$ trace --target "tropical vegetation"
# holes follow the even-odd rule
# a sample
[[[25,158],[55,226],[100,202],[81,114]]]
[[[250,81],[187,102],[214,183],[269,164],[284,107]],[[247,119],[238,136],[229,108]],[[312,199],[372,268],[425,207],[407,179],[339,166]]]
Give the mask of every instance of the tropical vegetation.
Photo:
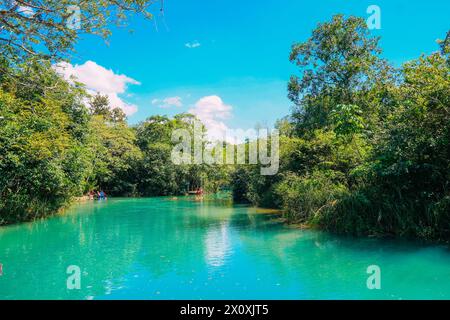
[[[68,5],[71,1],[46,1],[34,8],[33,16],[18,15],[16,7],[0,11],[1,34],[0,83],[0,224],[29,220],[49,215],[68,205],[73,198],[95,189],[101,189],[113,196],[143,196],[176,195],[201,187],[210,192],[229,187],[235,200],[266,207],[281,208],[286,222],[312,225],[325,230],[356,235],[386,235],[450,241],[450,32],[439,42],[435,52],[407,62],[400,67],[395,67],[383,58],[378,38],[373,36],[362,18],[335,15],[330,21],[319,24],[306,41],[293,44],[288,58],[299,70],[288,82],[288,96],[293,105],[291,114],[278,121],[276,126],[280,133],[280,169],[276,175],[260,175],[261,164],[218,165],[196,164],[175,165],[170,159],[174,144],[171,135],[174,129],[191,130],[195,116],[188,114],[180,114],[172,118],[163,115],[153,116],[134,126],[128,125],[124,112],[109,103],[107,96],[89,94],[81,83],[65,81],[54,68],[55,64],[65,58],[78,37],[75,31],[64,27],[66,16],[59,14],[61,6]],[[115,1],[84,1],[83,18],[96,15],[95,23],[86,25],[82,31],[108,37],[107,22],[109,15],[121,22],[129,12],[150,15],[145,11],[149,1],[130,0],[119,4]]]

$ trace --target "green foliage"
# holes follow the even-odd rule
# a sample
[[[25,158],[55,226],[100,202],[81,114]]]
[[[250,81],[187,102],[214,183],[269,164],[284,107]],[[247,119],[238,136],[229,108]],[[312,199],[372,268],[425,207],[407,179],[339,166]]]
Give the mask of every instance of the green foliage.
[[[331,152],[331,159],[339,157],[341,164],[346,161],[348,165],[333,167],[346,175],[344,182],[350,192],[334,198],[336,203],[330,208],[315,216],[314,221],[323,228],[344,233],[390,235],[446,240],[450,238],[448,223],[450,216],[448,204],[450,174],[450,99],[450,69],[443,49],[441,53],[437,53],[406,63],[400,71],[401,81],[382,87],[375,86],[376,90],[382,90],[387,98],[374,112],[366,113],[355,105],[347,105],[337,104],[328,116],[330,128],[346,143],[337,148],[337,153]],[[373,98],[381,95],[359,89],[365,95],[357,94],[358,98],[369,102],[363,105],[370,105]],[[290,202],[284,202],[288,212],[297,212],[301,209],[292,210]],[[322,191],[330,190],[329,195],[333,195],[332,188],[326,186]],[[349,156],[353,150],[358,150],[358,155]],[[367,123],[371,124],[371,130],[367,130]]]
[[[248,196],[249,186],[249,174],[247,169],[243,166],[238,166],[231,175],[231,179],[232,195],[233,199],[236,203],[240,203],[249,202]]]
[[[139,177],[138,190],[139,194],[146,196],[168,195],[173,194],[180,194],[188,189],[187,182],[182,179],[180,175],[187,174],[187,171],[176,165],[171,162],[171,152],[172,148],[171,135],[173,129],[174,131],[176,121],[172,120],[165,116],[152,116],[145,121],[139,124],[136,129],[138,139],[137,144],[140,148],[143,154],[143,161],[138,164],[137,172]]]
[[[20,67],[10,68],[0,84],[0,224],[29,220],[55,213],[70,202],[72,198],[80,196],[91,190],[103,190],[110,196],[147,196],[183,194],[189,190],[203,187],[206,191],[215,192],[228,183],[229,168],[223,166],[219,168],[206,165],[177,165],[172,162],[171,155],[174,144],[171,140],[172,131],[181,128],[192,131],[194,116],[187,114],[180,114],[171,119],[164,116],[153,116],[134,128],[128,126],[124,113],[120,110],[111,106],[106,96],[97,95],[91,98],[88,109],[85,105],[88,95],[82,88],[64,81],[53,69],[49,63],[30,60]]]
[[[231,176],[231,181],[230,179],[232,193],[234,201],[239,202],[250,202],[256,205],[266,207],[278,207],[279,204],[273,191],[274,183],[279,180],[279,175],[261,175],[261,169],[262,165],[258,162],[257,164],[241,164],[235,165],[235,169]],[[250,148],[255,148],[255,145],[263,143],[267,144],[269,141],[262,139],[250,141],[244,142],[245,148],[245,158],[249,161],[249,152]]]
[[[127,126],[126,122],[119,122],[117,123],[108,121],[101,115],[96,115],[91,118],[89,130],[90,128],[91,136],[89,146],[89,153],[95,157],[92,160],[92,176],[88,177],[90,182],[89,187],[90,190],[97,188],[102,189],[108,194],[115,195],[132,195],[136,193],[136,168],[139,162],[142,158],[142,154],[140,150],[136,145],[136,138],[135,131]]]
[[[10,72],[17,79],[29,79],[25,81],[10,82],[7,78],[1,83],[0,98],[0,224],[39,217],[52,213],[68,203],[72,196],[81,193],[88,173],[86,169],[89,158],[84,149],[87,138],[86,134],[88,123],[87,111],[82,104],[82,91],[61,80],[53,71],[49,65],[32,62],[22,69]]]
[[[109,119],[111,115],[108,96],[99,94],[96,94],[96,95],[92,97],[89,103],[90,107],[90,111],[92,115],[97,115],[102,116],[106,119]]]
[[[450,31],[448,31],[444,40],[439,40],[438,42],[440,46],[442,55],[446,57],[447,60],[447,64],[450,65]]]
[[[280,173],[274,177],[262,177],[250,166],[238,167],[232,181],[235,198],[248,200],[255,204],[282,208],[287,221],[314,224],[323,229],[344,233],[362,235],[389,235],[450,241],[450,67],[448,55],[449,31],[445,40],[439,42],[441,51],[406,63],[400,70],[395,70],[379,57],[378,39],[370,35],[362,19],[337,15],[329,22],[318,25],[306,42],[293,45],[290,58],[300,69],[302,77],[292,76],[288,86],[290,99],[296,105],[292,115],[279,121],[277,125],[284,136],[280,138]]]
[[[195,116],[187,114],[176,115],[172,120],[164,116],[153,116],[134,128],[128,126],[124,112],[110,103],[108,97],[98,94],[92,97],[88,95],[80,83],[70,84],[54,71],[51,62],[59,62],[71,52],[80,34],[95,34],[107,38],[111,33],[109,23],[123,24],[129,14],[140,13],[147,17],[151,17],[146,8],[153,3],[147,0],[101,1],[46,0],[29,2],[23,1],[11,1],[0,6],[0,217],[0,225],[17,221],[29,220],[57,212],[74,198],[94,189],[104,190],[107,194],[121,196],[141,196],[182,194],[191,189],[203,187],[208,191],[217,191],[228,182],[230,168],[223,166],[218,169],[205,165],[174,165],[170,157],[173,145],[171,134],[173,130],[182,128],[191,130]],[[89,100],[89,109],[84,105]]]
[[[128,15],[137,13],[148,17],[152,16],[146,9],[152,2],[145,0],[128,0],[124,1],[106,0],[90,0],[86,1],[66,0],[38,0],[34,1],[4,1],[0,8],[0,48],[0,55],[11,60],[26,60],[27,58],[40,56],[49,59],[58,59],[66,56],[73,48],[80,34],[94,34],[106,38],[112,34],[108,23],[115,23],[119,25],[123,25]]]
[[[115,123],[126,122],[126,115],[120,108],[116,107],[112,108],[110,105],[109,99],[107,95],[102,95],[98,93],[89,100],[90,111],[91,115],[96,116],[101,116],[107,121]]]
[[[354,233],[375,233],[448,240],[450,236],[449,229],[450,212],[448,208],[450,173],[450,71],[445,59],[441,54],[436,53],[405,64],[402,70],[404,80],[398,89],[398,106],[391,114],[383,126],[372,156],[370,165],[366,166],[369,170],[369,178],[355,190],[355,194],[341,203],[334,214],[326,218],[324,225],[335,230]]]
[[[198,121],[192,114],[180,114],[171,119],[165,116],[153,116],[141,123],[136,127],[137,137],[137,143],[143,154],[143,159],[138,166],[137,171],[137,175],[139,179],[137,187],[139,194],[143,196],[174,195],[183,194],[190,190],[194,190],[201,187],[208,192],[216,192],[223,186],[228,184],[228,180],[229,170],[224,166],[215,166],[204,164],[186,164],[178,165],[173,163],[171,159],[171,153],[175,144],[172,141],[172,132],[177,129],[186,129],[190,134],[192,139],[194,136],[194,130],[193,126],[194,120]]]
[[[329,170],[315,171],[310,175],[300,177],[292,173],[288,173],[283,180],[277,186],[275,192],[281,198],[283,208],[285,208],[284,215],[290,222],[297,222],[314,221],[320,215],[332,210],[338,201],[348,192],[346,186],[340,183],[341,177],[338,173]]]
[[[110,105],[106,96],[89,97],[79,84],[69,84],[54,72],[50,63],[33,59],[22,65],[10,57],[33,49],[34,32],[24,39],[28,26],[19,25],[19,29],[9,34],[12,39],[0,59],[0,224],[37,218],[56,212],[73,198],[93,189],[103,189],[109,194],[120,196],[178,195],[201,187],[213,193],[231,184],[234,201],[246,201],[259,206],[281,208],[289,222],[310,223],[327,230],[358,235],[390,235],[450,241],[450,87],[449,34],[439,43],[440,51],[407,63],[397,71],[379,57],[378,39],[371,36],[363,19],[338,15],[329,22],[319,24],[307,41],[292,45],[290,60],[299,67],[300,76],[293,75],[288,85],[289,97],[295,106],[292,115],[277,122],[276,126],[281,131],[279,173],[271,176],[260,175],[261,164],[228,166],[224,165],[189,164],[175,165],[170,157],[174,144],[170,136],[175,129],[185,129],[194,137],[193,125],[196,116],[182,113],[173,117],[153,116],[134,127],[128,127],[124,112]],[[53,42],[44,44],[51,53],[59,45],[62,52],[70,48],[76,36],[71,34],[63,40],[64,31],[58,30]],[[142,11],[148,1],[129,1],[117,11],[120,18],[125,11]],[[82,4],[101,16],[98,27],[88,25],[88,31],[100,30],[108,14],[89,1]],[[10,10],[0,10],[0,21],[19,23],[23,20]],[[102,1],[100,7],[119,6],[116,2]],[[245,145],[247,156],[250,145],[259,141],[246,141]],[[57,3],[46,2],[53,10]],[[29,26],[39,28],[34,19]],[[90,108],[84,106],[90,97]]]
[[[334,126],[334,130],[338,136],[352,136],[356,134],[361,133],[364,128],[364,119],[362,116],[362,110],[358,106],[354,105],[344,105],[340,104],[330,111],[331,122]]]
[[[378,38],[372,37],[363,18],[352,17],[346,18],[342,15],[337,15],[329,22],[319,24],[310,37],[306,42],[293,44],[289,59],[300,69],[301,76],[293,75],[288,85],[289,97],[296,107],[292,115],[294,125],[298,134],[307,134],[311,130],[329,126],[330,112],[339,105],[358,105],[360,109],[365,115],[370,125],[375,119],[377,101],[383,96],[368,98],[368,94],[378,88],[378,92],[394,80],[392,69],[379,56],[381,50],[378,46]]]

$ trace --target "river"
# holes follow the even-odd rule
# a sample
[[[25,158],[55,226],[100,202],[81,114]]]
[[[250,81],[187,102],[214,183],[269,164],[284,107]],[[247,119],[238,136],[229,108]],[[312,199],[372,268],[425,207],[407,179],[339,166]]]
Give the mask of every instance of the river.
[[[312,230],[300,230],[284,225],[275,214],[243,205],[235,205],[223,199],[212,198],[197,202],[194,197],[126,199],[121,198],[75,204],[63,214],[37,221],[0,228],[0,263],[2,267],[0,278],[0,299],[423,299],[450,299],[450,247],[443,245],[425,245],[411,241],[342,237]],[[377,265],[380,271],[380,289],[369,289],[367,267]],[[80,271],[80,289],[70,289],[67,279],[74,275],[71,265]]]

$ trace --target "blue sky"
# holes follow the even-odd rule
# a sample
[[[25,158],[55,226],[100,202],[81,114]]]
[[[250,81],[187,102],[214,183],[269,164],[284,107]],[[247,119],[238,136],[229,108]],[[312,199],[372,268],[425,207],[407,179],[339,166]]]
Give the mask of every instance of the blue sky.
[[[131,33],[126,29],[114,29],[108,45],[96,37],[84,37],[77,46],[77,56],[72,59],[72,64],[82,65],[87,61],[92,61],[117,75],[124,75],[139,82],[139,85],[130,80],[118,94],[121,99],[135,106],[138,111],[129,116],[129,123],[136,123],[153,114],[173,114],[196,109],[199,100],[204,97],[218,96],[224,113],[215,120],[231,128],[253,128],[257,123],[272,126],[275,120],[289,114],[291,105],[287,98],[286,85],[290,75],[296,72],[288,59],[291,43],[306,40],[317,23],[329,20],[333,14],[341,13],[367,17],[366,8],[373,3],[381,8],[381,30],[373,30],[374,34],[382,37],[381,44],[384,56],[397,65],[426,53],[437,50],[436,39],[443,38],[450,25],[450,0],[371,0],[318,0],[314,1],[298,0],[283,1],[269,0],[208,0],[198,1],[164,0],[164,19],[159,13],[160,3],[154,4],[155,19],[150,21],[140,18],[133,18],[130,22]],[[178,103],[169,106],[162,101],[167,98],[178,98]]]

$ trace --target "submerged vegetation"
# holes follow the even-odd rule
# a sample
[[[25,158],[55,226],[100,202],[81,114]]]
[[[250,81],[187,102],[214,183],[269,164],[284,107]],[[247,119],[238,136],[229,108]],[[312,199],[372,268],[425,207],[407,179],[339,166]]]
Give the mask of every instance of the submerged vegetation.
[[[235,201],[248,201],[255,205],[282,209],[288,222],[313,224],[325,230],[360,235],[370,234],[415,237],[438,240],[450,240],[450,33],[439,44],[438,51],[406,63],[400,68],[395,68],[382,58],[377,38],[370,34],[363,19],[336,15],[328,22],[319,24],[307,41],[292,45],[290,60],[299,68],[299,75],[293,75],[288,84],[288,95],[294,106],[290,115],[278,121],[276,126],[280,133],[280,169],[276,175],[260,175],[260,165],[238,165],[174,164],[171,160],[173,145],[171,135],[174,129],[192,130],[193,114],[180,114],[174,117],[153,116],[134,126],[127,125],[125,113],[110,104],[107,97],[102,95],[88,96],[82,84],[65,81],[55,70],[53,57],[60,55],[54,43],[49,43],[51,56],[39,56],[27,45],[22,50],[14,43],[2,54],[0,64],[0,224],[29,220],[56,212],[74,198],[98,187],[115,196],[141,196],[178,195],[199,187],[214,193],[222,187],[231,187]],[[140,11],[147,1],[129,1],[137,6],[131,11]],[[66,43],[62,49],[70,49],[73,43]],[[76,41],[73,34],[67,41]],[[15,41],[26,41],[19,36]]]

